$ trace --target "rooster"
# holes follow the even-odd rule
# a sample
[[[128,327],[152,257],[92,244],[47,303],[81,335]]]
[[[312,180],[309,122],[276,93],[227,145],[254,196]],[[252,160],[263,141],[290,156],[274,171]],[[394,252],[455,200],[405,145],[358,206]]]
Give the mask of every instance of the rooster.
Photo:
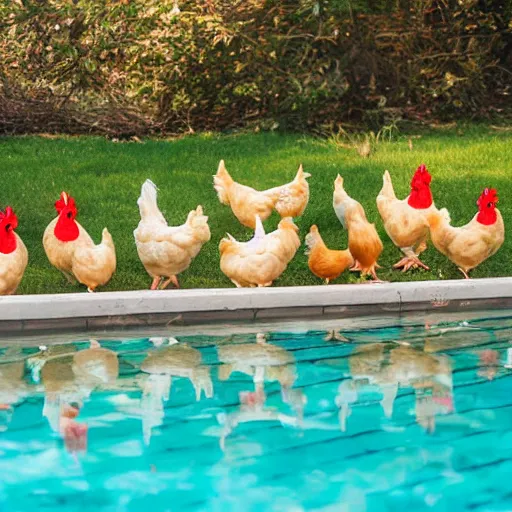
[[[146,180],[142,186],[141,194],[137,202],[140,212],[141,219],[138,226],[133,232],[139,257],[149,275],[153,278],[151,290],[164,289],[172,282],[179,289],[177,275],[188,268],[205,243],[209,241],[211,236],[208,224],[208,217],[203,214],[202,206],[198,206],[195,210],[189,212],[186,222],[182,225],[175,227],[168,225],[157,204],[157,186],[150,180]]]
[[[332,250],[327,248],[322,238],[316,225],[312,225],[305,241],[307,246],[306,255],[308,255],[308,265],[312,273],[319,278],[324,279],[326,284],[335,279],[348,268],[354,264],[354,259],[349,250]]]
[[[309,197],[309,186],[307,180],[311,175],[303,171],[301,164],[294,180],[287,184],[263,191],[258,191],[250,187],[235,182],[227,171],[223,160],[221,159],[217,172],[214,176],[214,187],[222,204],[230,205],[234,214],[243,225],[252,229],[256,227],[255,222],[256,214],[264,222],[275,209],[282,218],[289,217],[293,218],[302,215],[308,203]]]
[[[348,230],[348,248],[355,261],[355,265],[349,270],[360,271],[362,275],[368,274],[376,281],[380,281],[376,274],[376,268],[379,268],[377,261],[383,249],[383,245],[375,228],[374,224],[369,223],[364,210],[360,203],[350,197],[343,188],[343,179],[339,174],[334,182],[335,188],[333,198],[333,206],[337,216],[343,227]]]
[[[22,239],[14,232],[18,225],[18,220],[12,208],[9,205],[4,212],[0,211],[0,295],[9,295],[15,292],[24,274],[28,261],[28,253]]]
[[[500,212],[496,207],[498,200],[496,189],[485,188],[477,202],[478,212],[469,223],[461,227],[451,227],[449,212],[444,208],[439,211],[432,212],[428,216],[431,238],[435,248],[454,262],[467,280],[469,278],[468,273],[488,258],[496,253],[504,241],[505,233],[503,220]]]
[[[434,204],[430,187],[431,177],[425,165],[421,165],[416,171],[411,182],[411,193],[407,198],[400,200],[396,197],[389,172],[385,171],[383,178],[383,186],[377,198],[377,207],[382,218],[386,232],[393,242],[406,255],[399,262],[395,264],[393,268],[402,268],[404,273],[412,268],[421,267],[428,270],[428,266],[421,262],[418,256],[427,248],[428,228],[427,215],[432,212],[437,211]]]
[[[116,257],[115,248],[112,237],[105,227],[102,233],[102,242],[96,246],[85,229],[75,220],[78,212],[74,198],[62,191],[60,198],[55,204],[58,215],[47,227],[43,236],[43,245],[47,256],[51,264],[63,273],[69,281],[73,283],[73,277],[86,286],[89,292],[94,292],[97,287],[108,283],[116,269]]]
[[[289,263],[293,258],[300,245],[297,227],[289,217],[281,220],[276,231],[266,235],[260,217],[255,218],[256,229],[254,236],[249,242],[238,242],[230,235],[226,238],[222,239],[219,246],[221,271],[238,287],[259,287],[268,286],[283,273]]]

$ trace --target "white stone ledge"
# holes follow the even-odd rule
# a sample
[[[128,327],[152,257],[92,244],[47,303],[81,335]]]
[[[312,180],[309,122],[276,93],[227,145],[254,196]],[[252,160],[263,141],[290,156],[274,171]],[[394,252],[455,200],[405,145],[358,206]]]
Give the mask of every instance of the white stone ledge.
[[[479,301],[487,299],[506,299],[512,297],[512,278],[392,283],[246,289],[202,289],[157,291],[101,292],[96,293],[5,296],[0,298],[0,322],[82,318],[91,319],[102,317],[125,317],[134,315],[203,313],[214,312],[231,312],[251,310],[257,312],[273,310],[267,317],[279,316],[278,310],[283,308],[318,308],[350,306],[390,306],[390,310],[399,311],[409,305],[425,305],[424,309],[440,307],[451,301]]]

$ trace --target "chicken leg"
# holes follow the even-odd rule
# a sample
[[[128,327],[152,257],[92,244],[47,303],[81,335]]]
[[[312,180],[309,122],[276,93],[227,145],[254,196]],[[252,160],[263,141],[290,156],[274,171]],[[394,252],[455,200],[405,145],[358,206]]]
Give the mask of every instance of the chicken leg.
[[[150,288],[152,290],[157,290],[160,282],[162,278],[158,276],[154,278]]]
[[[61,271],[64,276],[68,282],[70,284],[74,284],[76,283],[76,279],[74,277],[72,273],[65,271]]]
[[[466,279],[470,279],[469,274],[468,276],[468,272],[467,272],[460,267],[457,268],[463,273],[463,274],[465,278]]]
[[[161,290],[163,290],[172,282],[176,288],[180,288],[180,286],[178,280],[176,276],[172,276],[163,282],[159,288]]]

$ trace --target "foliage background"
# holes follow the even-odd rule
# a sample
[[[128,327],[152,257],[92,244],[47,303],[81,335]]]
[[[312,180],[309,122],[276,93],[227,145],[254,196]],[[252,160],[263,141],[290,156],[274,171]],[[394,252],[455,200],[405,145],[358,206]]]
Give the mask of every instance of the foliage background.
[[[19,0],[0,1],[0,133],[52,132],[99,133],[113,137],[243,128],[324,131],[349,123],[375,127],[396,119],[413,120],[486,117],[509,112],[512,77],[512,0],[179,0]]]

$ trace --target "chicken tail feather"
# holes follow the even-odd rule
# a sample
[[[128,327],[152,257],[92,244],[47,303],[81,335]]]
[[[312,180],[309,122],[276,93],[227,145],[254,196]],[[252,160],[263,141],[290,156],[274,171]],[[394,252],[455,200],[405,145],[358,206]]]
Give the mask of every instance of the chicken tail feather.
[[[392,183],[390,174],[388,170],[386,170],[383,176],[383,185],[381,190],[379,194],[380,195],[384,196],[390,199],[396,199],[396,197]]]
[[[217,172],[214,176],[214,187],[217,193],[219,200],[222,204],[228,205],[230,204],[229,191],[230,186],[234,183],[234,181],[228,172],[225,166],[224,160],[221,160],[219,164]]]
[[[148,178],[143,184],[141,189],[141,193],[137,203],[139,207],[141,218],[143,219],[150,216],[155,216],[166,222],[157,206],[157,186]]]
[[[306,246],[305,255],[309,256],[309,255],[314,247],[321,243],[323,244],[323,240],[320,234],[316,225],[312,225],[309,232],[305,238],[305,242]]]

